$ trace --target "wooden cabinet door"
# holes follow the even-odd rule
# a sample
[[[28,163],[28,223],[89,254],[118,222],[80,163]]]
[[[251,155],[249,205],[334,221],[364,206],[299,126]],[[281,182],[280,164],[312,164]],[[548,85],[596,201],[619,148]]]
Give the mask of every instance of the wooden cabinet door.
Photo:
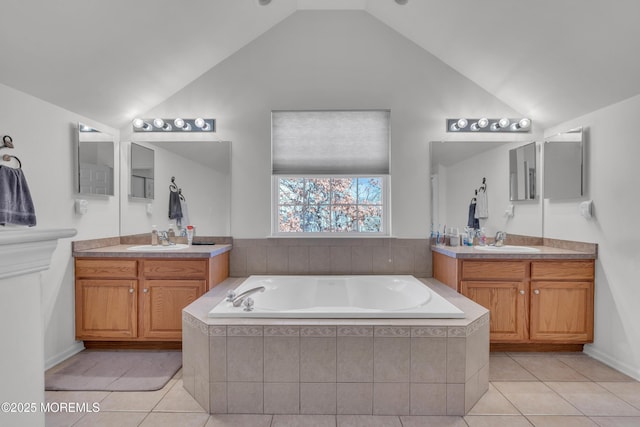
[[[525,282],[507,281],[461,281],[461,293],[477,303],[490,310],[490,341],[495,342],[512,342],[525,341],[527,337],[527,291]]]
[[[82,279],[78,279],[76,283],[76,339],[114,339],[133,338],[137,337],[137,280]]]
[[[593,341],[594,295],[594,289],[593,282],[585,281],[581,282],[575,281],[533,281],[531,285],[530,323],[530,340],[570,343],[584,343]]]
[[[179,341],[182,337],[182,309],[205,293],[206,280],[146,280],[142,282],[141,297],[141,307],[142,337],[148,338]]]

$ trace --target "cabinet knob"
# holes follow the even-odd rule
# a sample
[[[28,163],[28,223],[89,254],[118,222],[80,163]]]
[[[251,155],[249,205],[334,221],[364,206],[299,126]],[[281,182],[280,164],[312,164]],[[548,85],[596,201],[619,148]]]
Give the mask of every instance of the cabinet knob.
[[[143,291],[144,293],[148,293],[148,288],[144,288]]]
[[[521,295],[525,295],[525,291],[524,290],[520,290],[519,292]]]
[[[129,291],[129,293],[133,294],[134,293],[134,289],[132,288],[130,288]]]
[[[532,292],[536,295],[540,294],[540,291],[537,289]]]

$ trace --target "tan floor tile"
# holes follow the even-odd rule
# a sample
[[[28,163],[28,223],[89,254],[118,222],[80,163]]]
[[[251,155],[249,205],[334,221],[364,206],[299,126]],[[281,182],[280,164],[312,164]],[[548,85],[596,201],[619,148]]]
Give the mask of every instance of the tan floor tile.
[[[530,427],[533,425],[523,416],[482,416],[470,415],[463,418],[469,427]]]
[[[87,414],[82,413],[71,413],[65,412],[57,413],[49,412],[45,414],[45,423],[46,427],[67,427],[72,425],[85,415]]]
[[[190,413],[186,412],[178,413],[171,413],[153,412],[148,414],[148,415],[140,425],[140,427],[174,427],[178,426],[183,427],[204,427],[208,420],[209,415],[205,413]]]
[[[510,357],[495,357],[492,355],[489,362],[489,377],[490,381],[536,381],[537,378],[517,363]]]
[[[640,382],[601,382],[597,383],[618,397],[624,400],[628,403],[640,409]]]
[[[215,415],[211,415],[205,427],[270,427],[272,419],[272,415],[233,414],[217,414]]]
[[[612,416],[608,417],[591,417],[592,420],[597,423],[598,426],[603,427],[636,427],[640,426],[640,417],[619,417]]]
[[[520,413],[491,383],[488,390],[480,399],[473,408],[469,411],[469,415],[520,415]]]
[[[204,410],[190,394],[184,389],[182,380],[177,380],[152,411],[169,412],[205,412]]]
[[[147,415],[147,412],[108,412],[104,412],[88,413],[77,422],[74,426],[81,427],[134,427],[140,425]]]
[[[182,379],[183,370],[181,367],[174,375],[172,378],[172,379],[177,380]]]
[[[582,375],[566,364],[562,362],[558,358],[550,357],[529,356],[523,357],[517,356],[512,359],[541,381],[589,381],[589,379]]]
[[[175,384],[176,380],[170,380],[170,382],[163,389],[155,391],[139,392],[111,392],[100,404],[100,409],[106,411],[143,411],[150,412],[160,401]]]
[[[337,427],[403,427],[398,416],[384,416],[362,415],[337,415]]]
[[[537,427],[599,427],[596,423],[586,416],[548,416],[536,415],[527,417],[532,424]]]
[[[72,402],[92,404],[96,402],[101,402],[111,393],[106,391],[45,391],[45,402]]]
[[[563,357],[558,359],[586,377],[593,381],[605,382],[622,381],[634,381],[633,379],[610,367],[590,357],[578,356],[572,357]]]
[[[544,384],[540,382],[493,382],[494,386],[524,415],[582,415],[577,409]]]
[[[596,383],[590,382],[547,382],[546,384],[557,393],[576,407],[583,413],[590,416],[640,416],[640,411],[627,403]]]
[[[306,427],[310,426],[317,427],[336,427],[336,416],[332,415],[274,415],[272,422],[271,427]]]
[[[401,416],[402,427],[467,427],[467,425],[462,417],[458,416]]]

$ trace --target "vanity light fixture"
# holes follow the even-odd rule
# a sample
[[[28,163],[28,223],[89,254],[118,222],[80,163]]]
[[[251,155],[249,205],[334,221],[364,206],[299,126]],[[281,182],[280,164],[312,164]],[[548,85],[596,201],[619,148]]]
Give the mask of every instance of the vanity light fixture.
[[[196,132],[216,132],[215,119],[210,119],[198,118],[194,119],[170,118],[161,118],[149,119],[135,118],[132,123],[134,132],[171,132],[175,133]]]
[[[486,118],[472,119],[461,118],[451,119],[446,119],[447,132],[526,132],[530,131],[532,121],[528,118],[508,118],[504,117],[497,119],[490,119]]]

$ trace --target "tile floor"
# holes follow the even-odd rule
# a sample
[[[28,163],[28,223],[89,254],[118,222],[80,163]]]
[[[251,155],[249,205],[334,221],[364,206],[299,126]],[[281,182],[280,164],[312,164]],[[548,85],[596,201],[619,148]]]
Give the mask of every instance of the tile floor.
[[[183,388],[180,371],[162,390],[151,392],[45,392],[48,402],[100,402],[100,412],[88,413],[47,414],[45,426],[91,426],[216,427],[292,427],[296,426],[327,427],[420,427],[424,426],[477,427],[561,426],[566,427],[599,426],[640,426],[640,383],[581,353],[492,353],[490,361],[490,389],[465,417],[427,416],[297,415],[208,415]]]

